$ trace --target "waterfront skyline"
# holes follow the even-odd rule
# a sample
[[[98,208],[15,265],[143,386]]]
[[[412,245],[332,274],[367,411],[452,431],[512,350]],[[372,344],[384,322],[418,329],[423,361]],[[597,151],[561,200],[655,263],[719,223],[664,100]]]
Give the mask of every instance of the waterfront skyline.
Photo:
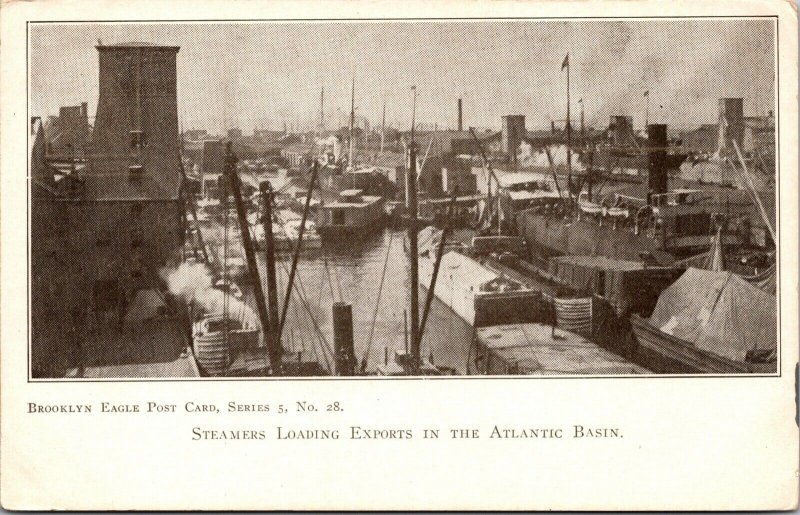
[[[716,122],[718,97],[744,97],[746,115],[765,115],[774,108],[774,24],[772,20],[728,20],[584,21],[539,21],[371,23],[83,24],[32,25],[30,43],[31,66],[38,71],[31,79],[31,116],[57,114],[59,106],[88,102],[90,116],[95,113],[97,100],[97,57],[94,45],[139,41],[181,46],[178,56],[179,115],[184,128],[202,128],[219,133],[236,126],[248,133],[254,128],[313,127],[319,122],[321,87],[325,89],[326,126],[331,129],[348,123],[351,79],[356,78],[356,116],[365,116],[373,126],[380,123],[385,100],[388,124],[410,129],[412,84],[418,88],[417,121],[447,129],[456,126],[456,99],[464,98],[464,126],[499,128],[502,114],[525,114],[528,127],[549,127],[550,121],[565,119],[565,75],[560,66],[566,53],[570,53],[572,119],[577,120],[580,110],[579,99],[584,99],[587,125],[604,126],[610,114],[631,114],[638,128],[645,123],[645,90],[650,92],[649,120],[681,128]]]

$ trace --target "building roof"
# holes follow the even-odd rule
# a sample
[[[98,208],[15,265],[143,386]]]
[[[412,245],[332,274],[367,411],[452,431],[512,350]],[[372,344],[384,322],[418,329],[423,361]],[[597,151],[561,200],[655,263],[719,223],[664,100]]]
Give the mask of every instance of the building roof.
[[[363,207],[367,205],[373,204],[382,200],[382,197],[376,196],[360,195],[360,202],[351,202],[344,200],[338,200],[323,205],[323,207],[328,208],[358,207]],[[361,191],[359,190],[350,190],[353,191]]]
[[[117,49],[140,48],[159,49],[179,51],[180,46],[158,44],[149,42],[122,42],[124,43],[106,44],[107,45],[99,44],[94,47],[100,51],[108,49],[112,50]]]
[[[514,185],[535,182],[539,183],[544,182],[552,183],[553,181],[552,176],[548,176],[546,173],[528,172],[510,172],[499,175],[498,179],[502,187],[508,187]]]

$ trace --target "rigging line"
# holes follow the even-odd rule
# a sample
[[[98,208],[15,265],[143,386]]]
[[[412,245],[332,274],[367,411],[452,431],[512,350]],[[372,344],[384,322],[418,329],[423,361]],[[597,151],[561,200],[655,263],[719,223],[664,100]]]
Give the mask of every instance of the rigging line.
[[[332,301],[335,302],[337,297],[334,293],[333,284],[332,280],[326,252],[324,252],[323,255],[324,266],[327,277]]]
[[[298,284],[298,290],[294,292],[297,295],[298,299],[305,308],[313,324],[320,339],[321,347],[323,350],[329,352],[333,357],[333,354],[328,345],[328,343],[323,334],[307,302],[305,290],[301,277],[298,274],[297,278]],[[282,268],[288,273],[285,262],[280,261]],[[326,364],[330,372],[330,365],[327,361],[327,356],[326,359]]]
[[[326,369],[330,372],[332,368],[329,356],[326,352],[332,352],[328,349],[326,341],[306,301],[300,293],[300,291],[293,291],[293,295],[295,295],[299,303],[304,306],[315,328],[322,356],[325,363]],[[316,357],[319,359],[319,352],[318,354],[312,338],[312,348]]]
[[[222,186],[222,200],[221,204],[223,209],[223,257],[222,261],[223,275],[223,341],[226,346],[229,344],[228,317],[228,297],[227,293],[229,288],[228,251],[228,202],[227,181],[223,179]],[[262,335],[266,340],[265,328],[262,328]]]
[[[292,306],[292,307],[297,323],[298,334],[300,339],[301,345],[301,352],[304,352],[306,347],[305,344],[305,340],[303,336],[303,332],[308,331],[308,325],[307,321],[302,319],[300,315],[299,309],[296,302]],[[321,359],[318,352],[315,344],[313,338],[312,338],[310,346],[312,352],[315,360],[320,361]]]
[[[383,266],[382,274],[377,295],[375,307],[371,323],[367,346],[362,359],[362,372],[366,367],[366,363],[367,363],[373,339],[376,321],[378,313],[380,301],[385,280],[393,237],[393,232],[389,231],[389,241],[387,247],[386,255]]]

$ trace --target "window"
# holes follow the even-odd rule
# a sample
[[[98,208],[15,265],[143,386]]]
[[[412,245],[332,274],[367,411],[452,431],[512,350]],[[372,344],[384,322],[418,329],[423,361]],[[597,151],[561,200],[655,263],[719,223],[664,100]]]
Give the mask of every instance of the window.
[[[131,217],[132,219],[136,220],[140,219],[141,216],[143,211],[143,206],[142,204],[137,202],[137,203],[132,204],[130,209]]]
[[[139,130],[130,130],[130,143],[131,149],[139,149],[146,146],[146,139],[143,131]]]
[[[605,270],[596,270],[596,278],[595,293],[604,297],[605,293]]]
[[[105,229],[101,229],[98,234],[96,241],[96,247],[106,247],[110,246],[111,242],[111,232]]]
[[[135,228],[131,230],[131,248],[137,248],[141,246],[143,241],[143,230],[140,228]]]
[[[144,173],[144,167],[140,164],[129,165],[129,181],[132,182],[136,182],[136,183],[140,182],[142,177]]]

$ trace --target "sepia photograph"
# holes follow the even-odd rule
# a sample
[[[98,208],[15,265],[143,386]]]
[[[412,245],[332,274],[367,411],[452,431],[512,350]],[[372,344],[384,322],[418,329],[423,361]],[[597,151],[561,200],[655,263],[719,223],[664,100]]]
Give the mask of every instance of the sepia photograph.
[[[777,17],[664,18],[368,21],[36,22],[28,23],[28,380],[33,381],[451,377],[775,375],[779,374],[778,139]]]

